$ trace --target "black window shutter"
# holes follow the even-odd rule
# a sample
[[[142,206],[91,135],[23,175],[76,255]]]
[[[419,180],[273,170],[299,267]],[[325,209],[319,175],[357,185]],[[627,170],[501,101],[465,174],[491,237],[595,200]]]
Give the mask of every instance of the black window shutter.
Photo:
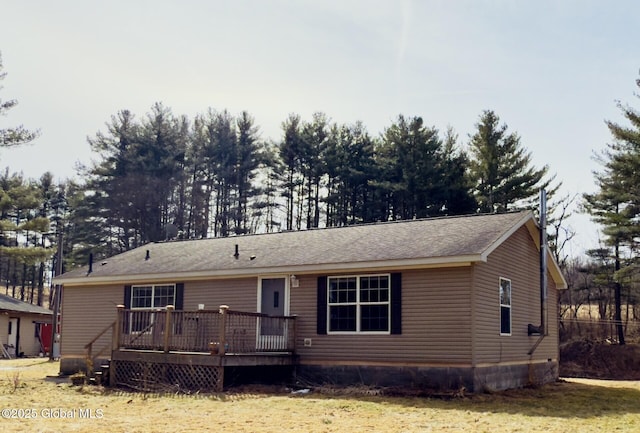
[[[184,294],[184,283],[176,283],[175,302],[174,306],[176,311],[182,311],[184,306],[183,300]],[[183,326],[183,315],[181,314],[179,315],[174,315],[174,330],[175,334],[182,334]]]
[[[132,285],[124,285],[124,300],[123,304],[125,307],[125,311],[131,309]],[[124,314],[121,332],[125,334],[129,334],[129,313],[125,312]]]
[[[124,288],[124,301],[123,306],[124,304],[126,310],[131,308],[131,304],[132,286],[130,285],[125,285]]]
[[[175,302],[175,310],[180,311],[178,310],[183,310],[184,284],[185,283],[177,283],[176,285]]]
[[[402,334],[402,317],[401,319],[402,311],[402,297],[401,293],[402,283],[401,273],[391,273],[391,334]]]
[[[322,335],[327,334],[327,276],[320,276],[317,280],[317,334]]]

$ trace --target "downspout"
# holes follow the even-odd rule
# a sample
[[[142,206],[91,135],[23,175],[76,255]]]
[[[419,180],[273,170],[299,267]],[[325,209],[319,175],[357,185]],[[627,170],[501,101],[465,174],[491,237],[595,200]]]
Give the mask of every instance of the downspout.
[[[547,282],[547,254],[548,246],[547,242],[546,225],[547,214],[546,203],[546,191],[541,188],[540,195],[540,219],[539,223],[540,227],[540,261],[540,325],[536,327],[536,325],[528,324],[528,335],[539,335],[539,338],[527,354],[531,356],[548,333],[546,322],[546,316]]]

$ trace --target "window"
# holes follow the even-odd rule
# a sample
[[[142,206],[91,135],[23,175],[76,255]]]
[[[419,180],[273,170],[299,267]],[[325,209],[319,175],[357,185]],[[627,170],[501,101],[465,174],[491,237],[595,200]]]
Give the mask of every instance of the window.
[[[150,311],[143,311],[154,309],[163,308],[169,305],[175,305],[176,297],[176,286],[172,284],[170,285],[131,286],[131,295],[130,304],[132,310],[142,310],[131,315],[130,326],[130,332],[147,332],[154,320],[154,313]]]
[[[327,278],[328,294],[327,302],[328,308],[328,332],[345,332],[390,333],[390,275],[373,275],[371,276],[359,276],[331,277]]]
[[[163,308],[169,305],[175,305],[175,285],[160,285],[138,286],[132,286],[131,295],[131,309],[158,308]]]
[[[500,290],[500,335],[511,335],[511,281],[507,279],[501,277],[499,281],[500,285],[499,292]]]

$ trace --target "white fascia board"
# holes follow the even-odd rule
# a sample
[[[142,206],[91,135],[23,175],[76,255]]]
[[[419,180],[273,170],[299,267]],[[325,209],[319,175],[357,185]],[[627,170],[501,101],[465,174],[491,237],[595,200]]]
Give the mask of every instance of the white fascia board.
[[[194,281],[195,280],[254,277],[277,274],[313,274],[334,272],[355,271],[401,270],[406,269],[420,269],[469,266],[476,261],[487,261],[480,254],[452,257],[440,257],[424,259],[388,260],[365,262],[333,263],[317,265],[307,265],[221,270],[167,273],[133,274],[124,275],[102,276],[97,277],[90,274],[84,277],[65,278],[62,276],[54,280],[55,284],[63,285],[67,287],[76,286],[86,286],[119,283]]]

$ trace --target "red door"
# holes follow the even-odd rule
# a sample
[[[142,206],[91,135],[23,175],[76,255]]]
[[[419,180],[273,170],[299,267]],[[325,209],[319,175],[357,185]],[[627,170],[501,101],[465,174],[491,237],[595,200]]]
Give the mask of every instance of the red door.
[[[40,338],[45,354],[50,352],[51,348],[52,326],[52,324],[47,324],[41,323],[39,332]]]

